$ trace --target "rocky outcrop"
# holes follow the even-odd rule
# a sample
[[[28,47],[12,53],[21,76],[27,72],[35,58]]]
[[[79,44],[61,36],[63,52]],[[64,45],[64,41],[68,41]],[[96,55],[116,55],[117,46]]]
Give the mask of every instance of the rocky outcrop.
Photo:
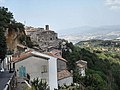
[[[19,29],[17,30],[13,29],[9,29],[7,30],[6,31],[6,39],[7,47],[8,51],[10,51],[14,53],[17,52],[17,44],[21,44],[20,39],[21,36],[25,35],[25,34],[24,30],[20,31]]]

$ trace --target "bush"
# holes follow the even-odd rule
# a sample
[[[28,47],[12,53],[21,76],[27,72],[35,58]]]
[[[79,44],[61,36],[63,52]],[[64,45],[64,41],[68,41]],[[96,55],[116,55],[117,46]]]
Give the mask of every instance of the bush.
[[[31,83],[32,83],[32,87],[36,90],[49,90],[47,83],[48,82],[42,82],[44,81],[40,80],[37,78],[38,79],[34,79]]]

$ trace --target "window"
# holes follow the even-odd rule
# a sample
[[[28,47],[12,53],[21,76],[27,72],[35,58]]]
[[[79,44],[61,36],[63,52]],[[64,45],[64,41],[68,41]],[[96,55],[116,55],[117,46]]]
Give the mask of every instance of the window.
[[[42,72],[40,73],[47,73],[47,67],[48,66],[44,65],[42,67]]]
[[[52,38],[49,39],[52,40]]]

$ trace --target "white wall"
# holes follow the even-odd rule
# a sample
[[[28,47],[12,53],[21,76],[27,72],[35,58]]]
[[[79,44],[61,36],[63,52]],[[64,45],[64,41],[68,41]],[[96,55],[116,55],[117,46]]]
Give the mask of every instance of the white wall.
[[[36,77],[41,77],[39,78],[44,77],[42,78],[46,77],[48,80],[47,79],[48,83],[48,84],[50,88],[50,90],[58,89],[57,74],[57,58],[52,57],[38,52],[33,51],[32,54],[36,54],[35,55],[44,57],[48,58],[48,60],[42,59],[44,58],[36,57],[30,57],[25,60],[21,61],[16,63],[15,66],[16,70],[19,69],[19,66],[22,65],[27,67],[26,70],[30,75],[31,79],[35,78]],[[43,65],[43,64],[48,66],[48,73],[45,75],[46,74],[42,75],[40,69],[41,71],[41,65]]]
[[[50,90],[58,89],[57,75],[57,58],[51,57],[50,56],[49,63],[49,78],[50,76],[49,80]]]
[[[67,85],[68,86],[72,84],[73,82],[73,77],[67,77],[69,78],[65,78],[58,81],[59,86]]]
[[[19,70],[20,65],[21,66],[27,67],[26,68],[26,74],[27,72],[30,76],[30,80],[33,80],[34,78],[45,79],[46,79],[48,83],[49,78],[48,80],[48,76],[49,68],[47,73],[41,73],[42,71],[42,65],[44,65],[48,66],[48,60],[41,58],[33,56],[30,57],[24,60],[20,61],[15,64],[15,68],[17,72],[17,70]],[[19,77],[19,71],[18,71],[17,74]]]
[[[85,67],[81,67],[83,68],[79,68],[79,73],[82,75],[80,76],[85,76]]]

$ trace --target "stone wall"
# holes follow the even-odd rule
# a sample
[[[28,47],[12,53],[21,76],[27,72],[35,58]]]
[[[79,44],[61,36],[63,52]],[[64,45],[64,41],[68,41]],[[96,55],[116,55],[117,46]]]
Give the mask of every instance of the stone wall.
[[[52,47],[57,48],[59,47],[59,43],[62,41],[59,39],[58,38],[58,34],[51,30],[49,30],[49,24],[48,26],[47,24],[45,29],[43,28],[32,28],[34,27],[30,28],[27,28],[26,31],[27,35],[30,36],[30,37],[32,41],[35,46],[38,46],[38,48],[44,51],[46,51],[50,48]]]

